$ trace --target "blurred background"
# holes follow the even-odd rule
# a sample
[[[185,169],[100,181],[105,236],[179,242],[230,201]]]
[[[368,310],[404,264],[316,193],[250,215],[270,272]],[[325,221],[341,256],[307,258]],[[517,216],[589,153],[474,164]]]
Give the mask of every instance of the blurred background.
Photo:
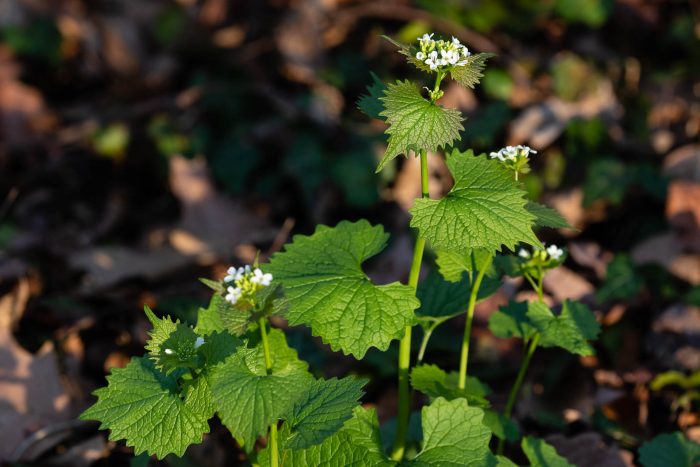
[[[595,357],[583,359],[552,350],[538,352],[516,411],[524,431],[544,437],[578,465],[631,466],[638,444],[659,433],[680,430],[700,442],[700,1],[525,0],[239,0],[0,0],[0,463],[67,466],[146,465],[148,457],[131,459],[131,450],[75,417],[93,401],[90,392],[105,383],[104,374],[142,353],[149,326],[142,311],[143,304],[191,323],[209,295],[197,277],[220,278],[228,266],[251,262],[259,249],[264,259],[297,233],[310,234],[316,224],[366,218],[393,233],[389,249],[365,268],[379,283],[407,279],[413,239],[407,210],[420,192],[418,162],[404,157],[378,175],[374,171],[385,144],[383,123],[364,117],[354,105],[375,73],[384,81],[400,78],[422,79],[381,35],[410,43],[425,32],[457,37],[473,51],[497,53],[474,92],[448,82],[442,105],[460,108],[467,118],[460,147],[487,153],[508,144],[528,144],[539,151],[524,182],[533,197],[559,210],[577,230],[542,232],[543,240],[568,247],[568,262],[548,275],[544,285],[552,300],[581,299],[594,309],[604,328]],[[395,415],[396,347],[386,353],[370,352],[363,363],[332,353],[304,329],[290,329],[289,339],[318,375],[364,374],[373,377],[364,402],[377,407],[383,422]],[[510,298],[526,296],[524,285],[510,283],[477,309],[475,372],[494,389],[492,403],[501,408],[523,352],[517,343],[493,339],[485,325],[490,313]],[[242,456],[224,428],[214,421],[211,434],[182,459],[170,458],[150,465],[187,466],[237,465]],[[458,318],[438,331],[425,360],[454,370],[463,324]],[[442,196],[452,183],[441,157],[430,157],[432,196]]]

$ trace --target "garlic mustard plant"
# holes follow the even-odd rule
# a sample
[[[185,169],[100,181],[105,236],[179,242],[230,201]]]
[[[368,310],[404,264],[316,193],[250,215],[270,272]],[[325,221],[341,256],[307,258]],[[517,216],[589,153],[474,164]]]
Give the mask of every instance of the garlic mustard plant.
[[[517,175],[529,172],[528,157],[536,152],[525,146],[506,147],[489,155],[456,149],[465,120],[458,110],[440,106],[443,81],[448,78],[468,88],[477,85],[490,54],[472,53],[455,38],[446,40],[427,33],[408,46],[388,39],[432,84],[424,97],[422,84],[406,80],[385,84],[376,78],[358,105],[368,116],[386,122],[387,147],[376,171],[381,170],[400,156],[420,158],[422,195],[410,210],[415,242],[407,283],[376,284],[363,272],[362,263],[383,251],[390,237],[382,227],[363,220],[318,226],[312,235],[298,235],[267,263],[230,267],[222,280],[202,280],[213,292],[208,306],[199,310],[194,327],[144,309],[152,327],[143,357],[134,357],[126,367],[112,370],[105,387],[96,390],[97,401],[80,417],[99,421],[112,440],[124,440],[138,454],[182,456],[189,445],[201,442],[212,418],[218,417],[254,466],[401,466],[516,465],[502,455],[508,441],[535,465],[571,465],[543,440],[524,435],[511,416],[535,349],[553,346],[578,355],[592,355],[600,327],[590,309],[582,303],[567,300],[554,308],[545,303],[543,277],[567,260],[564,247],[542,245],[535,232],[543,228],[569,228],[565,220],[554,210],[528,199]],[[398,407],[394,430],[380,430],[376,410],[359,405],[367,381],[353,376],[325,379],[314,376],[287,341],[283,330],[271,326],[270,318],[285,319],[290,326],[306,326],[333,350],[361,360],[372,347],[384,352],[398,340]],[[505,407],[491,406],[489,386],[467,372],[475,305],[499,289],[503,275],[523,277],[538,295],[534,302],[510,302],[492,315],[488,326],[497,337],[522,339],[525,353]],[[454,347],[459,350],[458,371],[448,372],[426,361],[430,338],[436,327],[460,315],[465,316],[464,334]],[[428,156],[443,157],[454,180],[453,188],[441,199],[429,198]],[[420,438],[408,437],[413,391],[423,394],[428,402],[420,411]],[[418,284],[425,248],[434,250],[436,261],[426,279]],[[423,330],[417,355],[413,355],[412,338],[415,326]],[[499,439],[496,454],[489,447],[493,436]],[[648,447],[650,454],[662,442]]]

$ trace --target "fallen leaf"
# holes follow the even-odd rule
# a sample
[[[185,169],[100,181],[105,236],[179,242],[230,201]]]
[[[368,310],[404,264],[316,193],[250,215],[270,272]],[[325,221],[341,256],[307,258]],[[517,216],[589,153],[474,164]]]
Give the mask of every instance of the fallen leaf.
[[[693,180],[700,183],[700,144],[690,144],[678,148],[674,150],[665,157],[663,167],[663,172],[666,176],[677,179]]]
[[[683,252],[681,241],[675,233],[671,232],[665,232],[651,237],[636,245],[632,250],[631,254],[633,259],[636,264],[654,263],[661,265],[672,274],[688,282],[693,285],[700,285],[700,254],[691,254]]]
[[[666,206],[666,215],[668,219],[684,248],[696,252],[700,252],[700,183],[686,180],[675,180],[669,185],[668,190]]]
[[[544,288],[550,292],[556,301],[562,302],[566,299],[581,300],[591,297],[595,290],[593,285],[578,274],[563,266],[561,266],[548,272],[544,278]]]
[[[61,381],[53,345],[49,342],[45,343],[35,356],[19,346],[10,333],[6,330],[0,330],[0,437],[3,441],[0,445],[0,461],[11,461],[17,447],[27,435],[53,423],[68,420],[73,416],[69,409],[70,400]]]

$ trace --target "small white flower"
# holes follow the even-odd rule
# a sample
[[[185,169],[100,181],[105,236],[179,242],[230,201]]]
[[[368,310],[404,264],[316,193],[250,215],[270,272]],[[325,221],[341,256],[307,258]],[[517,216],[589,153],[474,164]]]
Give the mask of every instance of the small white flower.
[[[199,338],[198,336],[194,344],[194,348],[197,349],[202,346],[205,342],[204,338],[200,336]]]
[[[546,248],[547,255],[548,254],[552,259],[557,260],[559,260],[562,256],[564,253],[563,249],[560,248],[553,244]]]
[[[462,52],[462,54],[465,58],[470,56],[471,54],[466,46],[463,46],[461,50]]]
[[[428,58],[430,59],[425,60],[425,64],[429,66],[431,70],[433,70],[437,69],[438,65],[438,63],[434,60],[432,58]]]
[[[460,41],[456,38],[457,37],[452,36],[452,43],[457,46],[461,45]]]
[[[232,304],[236,304],[238,300],[241,296],[243,292],[239,289],[241,288],[228,287],[227,290],[228,294],[225,296],[225,300]]]
[[[228,267],[227,274],[224,279],[224,282],[231,282],[235,280],[237,276],[237,272],[236,268],[232,267]]]
[[[423,61],[426,57],[425,53],[421,52],[417,52],[416,57],[416,59]]]
[[[171,349],[169,348],[165,348],[167,349],[164,349],[164,353],[168,355],[170,355],[174,353],[175,352]]]
[[[430,41],[432,38],[434,34],[434,33],[429,34],[425,33],[423,36],[416,38],[421,42]]]
[[[518,253],[518,256],[522,257],[520,258],[529,259],[530,257],[530,253],[526,250],[521,248]]]

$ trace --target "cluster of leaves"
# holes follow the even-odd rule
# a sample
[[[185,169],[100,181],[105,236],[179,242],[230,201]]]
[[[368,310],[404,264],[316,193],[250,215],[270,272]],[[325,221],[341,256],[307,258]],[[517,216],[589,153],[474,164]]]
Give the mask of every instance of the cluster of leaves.
[[[424,348],[434,328],[453,317],[468,313],[463,346],[467,346],[474,305],[496,291],[503,273],[525,274],[504,269],[507,253],[524,244],[543,249],[533,229],[540,227],[568,227],[557,212],[526,199],[526,192],[506,166],[483,155],[446,149],[459,140],[463,118],[457,109],[446,109],[424,96],[414,82],[400,81],[386,86],[376,79],[359,106],[371,116],[387,121],[388,146],[377,171],[400,155],[416,154],[425,159],[427,151],[445,150],[454,185],[443,199],[418,198],[410,212],[417,235],[437,251],[437,268],[419,288],[399,283],[375,284],[364,272],[361,264],[385,249],[389,237],[382,227],[363,220],[318,227],[311,236],[298,235],[260,268],[274,276],[274,284],[259,291],[245,306],[225,300],[225,283],[205,281],[215,291],[208,308],[200,310],[195,328],[145,311],[153,326],[145,357],[137,358],[108,377],[108,386],[97,391],[98,402],[81,416],[100,421],[115,440],[123,439],[139,453],[182,455],[189,444],[200,442],[211,418],[217,415],[240,445],[260,465],[278,466],[337,465],[387,466],[516,465],[490,449],[491,436],[513,442],[520,438],[519,428],[510,420],[509,407],[502,415],[489,407],[490,387],[473,377],[466,378],[466,355],[459,373],[448,373],[434,365],[419,364],[409,374],[413,388],[429,397],[431,403],[422,409],[414,449],[387,452],[375,411],[359,406],[365,381],[351,376],[341,379],[315,379],[279,329],[266,330],[270,316],[284,317],[291,326],[304,325],[336,351],[362,359],[371,347],[384,351],[419,323],[425,331]],[[601,330],[591,310],[579,302],[565,301],[557,314],[541,300],[537,302],[510,303],[494,314],[489,325],[495,336],[522,338],[531,348],[524,362],[524,371],[536,347],[559,347],[578,355],[593,355],[592,341]],[[520,447],[533,466],[571,465],[543,440],[524,436]],[[477,54],[464,66],[448,71],[455,81],[470,88],[477,83],[489,55]],[[558,265],[555,261],[528,273],[541,298],[544,269]],[[411,47],[397,44],[400,50],[416,66]],[[256,452],[257,438],[267,434],[267,447]],[[653,459],[657,448],[652,443],[641,458]],[[519,377],[511,394],[515,398],[523,379]],[[688,447],[690,459],[697,455]]]

